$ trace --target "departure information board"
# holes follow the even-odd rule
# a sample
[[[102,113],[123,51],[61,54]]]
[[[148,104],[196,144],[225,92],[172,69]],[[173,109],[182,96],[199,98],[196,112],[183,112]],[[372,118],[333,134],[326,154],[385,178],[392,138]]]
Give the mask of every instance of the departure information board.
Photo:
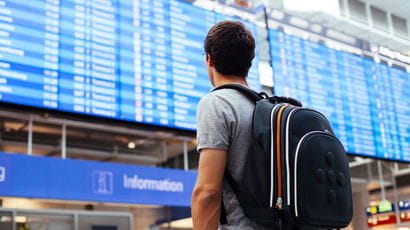
[[[347,149],[348,153],[410,162],[410,73],[395,67],[390,67],[386,64],[376,62],[370,59],[350,53],[330,48],[322,44],[291,35],[275,30],[269,30],[272,64],[274,70],[275,94],[289,96],[299,99],[305,106],[314,108],[325,114],[331,122],[335,132]]]
[[[209,28],[217,22],[223,20],[238,20],[224,15],[202,9],[178,0],[73,0],[69,1],[53,0],[0,0],[0,101],[58,110],[189,130],[195,130],[195,116],[197,103],[211,88],[204,64],[203,41]],[[260,89],[258,78],[258,58],[256,57],[248,77],[251,88]],[[256,37],[256,26],[244,21],[246,26]]]

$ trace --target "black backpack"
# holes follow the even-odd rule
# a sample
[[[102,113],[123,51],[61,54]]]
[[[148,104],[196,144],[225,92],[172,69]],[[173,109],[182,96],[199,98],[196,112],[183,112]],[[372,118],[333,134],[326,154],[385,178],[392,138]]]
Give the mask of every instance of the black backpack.
[[[237,84],[226,84],[215,89],[229,88],[238,90],[256,103],[253,116],[252,137],[248,153],[243,179],[239,184],[234,181],[229,171],[225,169],[225,177],[236,195],[245,214],[248,218],[260,224],[278,229],[329,229],[346,227],[352,219],[353,211],[351,186],[348,160],[344,147],[334,134],[331,125],[325,116],[319,112],[308,108],[303,108],[300,102],[292,98],[280,97],[269,97],[264,93],[259,93]],[[221,223],[227,223],[223,206],[221,212]]]

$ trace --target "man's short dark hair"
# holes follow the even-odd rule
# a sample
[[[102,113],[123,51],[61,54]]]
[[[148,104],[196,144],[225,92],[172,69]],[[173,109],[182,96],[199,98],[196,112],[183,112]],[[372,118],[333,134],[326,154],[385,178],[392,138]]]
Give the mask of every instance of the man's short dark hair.
[[[255,55],[255,40],[250,31],[246,29],[242,22],[234,21],[222,21],[213,26],[208,33],[204,43],[205,52],[211,56],[215,67],[218,72],[225,75],[235,75],[243,77],[246,77],[252,64],[252,61]]]

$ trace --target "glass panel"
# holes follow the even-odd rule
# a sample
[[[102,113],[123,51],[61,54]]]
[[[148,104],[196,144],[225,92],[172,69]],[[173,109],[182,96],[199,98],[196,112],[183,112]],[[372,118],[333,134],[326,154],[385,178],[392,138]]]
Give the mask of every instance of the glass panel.
[[[3,230],[12,230],[12,214],[11,212],[1,211],[0,212],[0,229]]]
[[[66,230],[70,230],[74,229],[74,225],[73,216],[69,215],[52,215],[48,214],[26,213],[18,212],[16,215],[16,230],[41,229]]]
[[[79,215],[79,229],[83,229],[102,230],[131,230],[130,223],[130,219],[129,217],[117,216],[99,216],[83,215]]]

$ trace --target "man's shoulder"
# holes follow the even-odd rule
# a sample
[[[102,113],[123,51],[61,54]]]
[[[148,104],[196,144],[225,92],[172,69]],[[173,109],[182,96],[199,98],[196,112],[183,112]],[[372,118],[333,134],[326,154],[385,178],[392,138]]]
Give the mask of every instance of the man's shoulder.
[[[227,97],[229,97],[229,93],[225,92],[230,89],[219,89],[221,90],[216,90],[212,91],[206,95],[200,100],[199,105],[201,106],[210,105],[217,105],[221,103],[222,103],[228,99]]]
[[[255,105],[253,101],[237,90],[233,89],[220,89],[211,92],[205,96],[201,99],[198,105],[198,109],[203,110],[207,110],[211,108],[219,110],[224,110],[236,111],[239,113],[249,111],[253,109]]]
[[[238,91],[234,89],[218,89],[220,90],[216,90],[212,91],[203,97],[200,102],[205,103],[214,103],[227,102],[238,99],[239,98],[245,97],[243,94]]]

